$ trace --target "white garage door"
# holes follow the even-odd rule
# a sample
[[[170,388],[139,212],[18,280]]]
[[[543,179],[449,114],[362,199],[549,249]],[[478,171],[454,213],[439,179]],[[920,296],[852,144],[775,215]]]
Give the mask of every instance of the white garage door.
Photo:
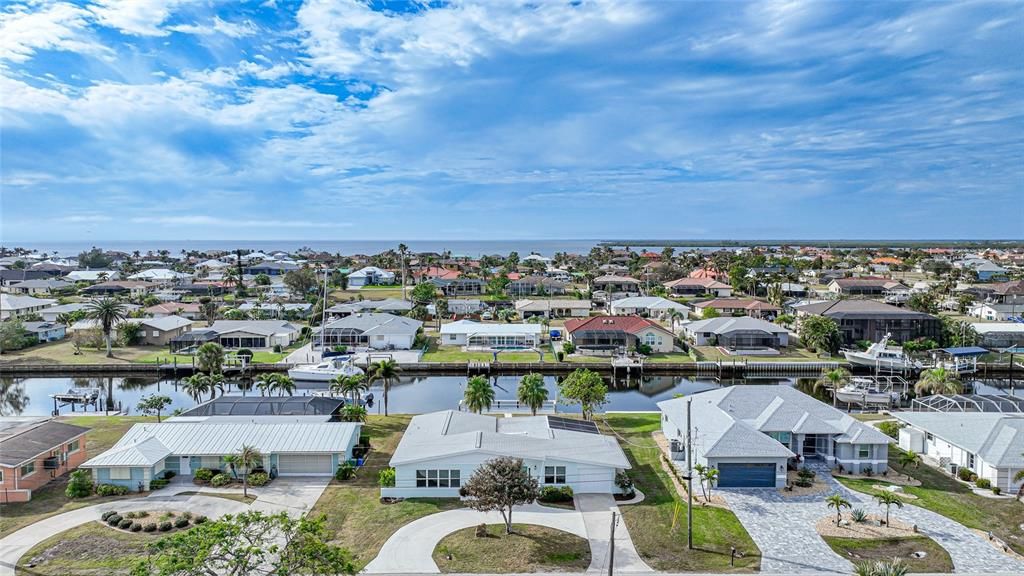
[[[332,457],[328,454],[323,455],[279,455],[278,460],[278,472],[282,475],[331,475],[335,472],[332,469]]]

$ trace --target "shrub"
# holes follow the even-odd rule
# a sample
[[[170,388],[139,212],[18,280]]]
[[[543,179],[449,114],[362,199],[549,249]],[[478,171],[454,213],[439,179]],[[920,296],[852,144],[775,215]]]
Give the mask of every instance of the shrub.
[[[796,486],[805,488],[813,486],[813,481],[808,478],[799,477],[794,483]]]
[[[110,517],[117,514],[117,512],[112,510],[111,510],[104,512],[101,516],[102,521],[107,521]]]
[[[350,462],[346,461],[341,464],[337,469],[335,476],[335,479],[339,481],[345,481],[351,478],[354,474],[355,468]]]
[[[863,509],[857,508],[851,511],[850,516],[853,521],[859,523],[864,523],[867,519],[867,514]]]
[[[966,482],[970,481],[973,474],[971,470],[967,468],[962,467],[958,468],[957,475],[959,479]]]
[[[154,479],[150,481],[150,490],[156,490],[161,489],[165,487],[169,484],[169,480],[163,479]]]
[[[107,524],[111,526],[118,526],[122,519],[123,519],[121,515],[115,513],[106,519]]]
[[[181,514],[181,517],[188,519],[191,519],[192,517],[192,513],[187,511],[186,511]]]
[[[992,493],[996,495],[999,495],[1001,492],[1001,488],[997,486],[993,486],[991,489]]]
[[[387,468],[380,471],[378,481],[380,487],[395,487],[395,468]]]
[[[83,470],[76,470],[71,472],[69,481],[65,491],[66,498],[81,498],[89,496],[93,491],[94,486],[91,477],[87,471]]]
[[[562,343],[562,350],[565,355],[570,355],[574,353],[576,349],[575,345],[572,342],[566,341]]]
[[[126,518],[124,518],[119,522],[118,527],[122,529],[129,529],[134,522],[133,521],[133,520]]]
[[[971,482],[975,482],[978,480],[978,476],[977,474],[972,472],[969,477],[969,481]]]
[[[164,521],[159,523],[159,530],[163,532],[171,531],[172,527],[172,523],[169,521]]]
[[[164,470],[163,475],[163,479],[169,480],[175,477],[177,474],[175,471],[171,470]]]
[[[634,483],[631,477],[624,471],[620,471],[616,473],[615,479],[615,483],[624,495],[631,495],[635,493]]]
[[[991,487],[991,483],[989,479],[985,478],[978,478],[975,483],[977,487],[983,489],[987,489]]]
[[[565,357],[565,355],[564,351],[556,351],[556,360],[559,362],[563,362]]]
[[[180,517],[175,520],[174,525],[177,528],[183,528],[189,525],[190,522],[188,518]]]
[[[221,473],[214,476],[210,479],[210,485],[217,487],[227,486],[226,485],[232,482],[232,478],[226,474]]]
[[[100,496],[109,496],[124,495],[128,493],[129,489],[124,486],[108,484],[100,484],[96,486],[96,494]]]
[[[898,438],[899,430],[904,426],[900,422],[894,421],[884,421],[877,424],[877,427],[880,431],[893,438]]]
[[[255,487],[260,487],[264,486],[269,483],[270,479],[268,474],[263,472],[258,472],[248,475],[248,481],[249,485]]]
[[[155,532],[157,529],[157,524],[152,522],[148,522],[150,523],[146,523],[143,527],[143,531],[148,532]]]
[[[273,352],[276,353],[282,353],[283,348],[282,347],[280,344],[275,344],[273,348]]]
[[[797,473],[800,478],[805,479],[812,479],[816,477],[816,473],[812,470],[805,466],[800,469]]]
[[[194,472],[193,477],[193,482],[197,484],[202,484],[209,483],[215,474],[214,474],[213,470],[206,468],[200,468]]]
[[[132,522],[130,528],[131,532],[139,532],[142,530],[143,526],[140,522]]]
[[[149,516],[149,512],[145,511],[139,511],[135,513],[135,518],[145,518]]]
[[[197,516],[194,520],[194,524],[198,525],[204,523],[208,521],[208,518],[204,515],[199,515],[201,516]]]
[[[125,514],[122,516],[125,518],[133,519],[136,518],[136,512],[129,512]]]
[[[540,493],[538,500],[542,502],[552,503],[571,502],[573,499],[573,492],[571,487],[567,486],[558,487],[552,486],[545,486],[540,489]]]

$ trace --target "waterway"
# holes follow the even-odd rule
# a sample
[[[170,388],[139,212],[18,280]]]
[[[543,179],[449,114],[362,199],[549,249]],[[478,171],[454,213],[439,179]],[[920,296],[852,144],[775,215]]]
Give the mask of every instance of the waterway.
[[[77,377],[0,377],[0,416],[29,415],[50,415],[55,408],[63,415],[83,411],[83,406],[56,406],[51,395],[66,392],[71,388],[94,387],[99,389],[98,406],[89,406],[88,410],[121,410],[129,414],[138,414],[137,405],[143,397],[152,394],[166,395],[173,400],[168,412],[193,407],[197,402],[182,390],[181,379],[163,379],[151,377],[96,376]],[[610,411],[653,411],[659,401],[725,386],[752,384],[782,384],[793,385],[826,401],[831,400],[813,391],[813,379],[779,378],[716,379],[677,375],[660,375],[609,382],[608,402],[603,409]],[[458,408],[467,379],[464,375],[425,375],[405,374],[389,388],[389,411],[395,413],[424,413],[438,410]],[[491,376],[498,400],[511,400],[515,398],[519,375]],[[980,394],[1007,393],[1006,382],[976,381],[973,389]],[[259,394],[247,389],[244,381],[229,382],[225,395]],[[307,395],[326,388],[324,384],[297,382],[296,395]],[[369,407],[371,413],[381,412],[382,386],[377,384],[369,389],[377,401]],[[544,376],[550,399],[557,398],[558,376]],[[558,411],[577,412],[576,407],[559,405]],[[1017,395],[1024,395],[1020,390],[1014,390]]]

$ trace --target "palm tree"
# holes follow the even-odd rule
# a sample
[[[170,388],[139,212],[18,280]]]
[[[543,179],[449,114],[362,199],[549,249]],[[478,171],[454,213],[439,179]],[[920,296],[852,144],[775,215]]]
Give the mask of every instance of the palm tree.
[[[126,306],[122,303],[112,298],[101,298],[89,302],[85,307],[87,318],[95,320],[99,322],[105,338],[106,348],[106,357],[113,357],[112,352],[112,332],[115,325],[128,318],[128,311]]]
[[[367,411],[365,407],[353,404],[347,404],[341,411],[342,420],[346,422],[365,422],[367,415]]]
[[[699,485],[704,496],[707,501],[708,498],[707,493],[704,486],[703,480],[707,471],[707,467],[701,463],[697,463],[693,465],[693,469],[699,479]]]
[[[836,525],[838,526],[841,519],[841,510],[844,508],[851,508],[851,503],[839,494],[832,494],[826,498],[827,507],[831,509],[834,508],[837,513]]]
[[[814,385],[814,391],[818,392],[823,389],[830,389],[833,401],[833,406],[836,406],[837,402],[836,392],[841,387],[847,384],[850,380],[851,376],[850,372],[843,368],[837,368],[823,372]]]
[[[200,370],[210,374],[221,372],[224,356],[224,349],[219,343],[213,342],[206,342],[199,347],[196,352],[196,359]]]
[[[532,415],[536,416],[538,408],[541,408],[548,397],[548,391],[544,385],[543,376],[539,374],[532,373],[526,375],[521,378],[517,391],[517,397],[520,402],[531,408]]]
[[[1024,469],[1023,469],[1016,472],[1013,478],[1014,482],[1022,482],[1022,483],[1018,490],[1018,499],[1022,495],[1024,495]],[[1021,455],[1024,456],[1024,454]]]
[[[242,469],[243,487],[243,496],[247,497],[248,476],[251,469],[262,466],[263,462],[263,454],[256,448],[249,445],[244,445],[241,449],[234,457],[235,465]]]
[[[899,496],[892,492],[887,491],[883,491],[876,494],[874,497],[880,506],[885,506],[886,510],[885,523],[888,527],[889,523],[890,509],[894,504],[898,508],[903,508],[903,502]]]
[[[901,451],[898,456],[898,462],[901,468],[905,470],[908,466],[913,465],[918,468],[922,460],[921,456],[912,450]]]
[[[716,468],[709,468],[705,470],[703,478],[707,485],[707,498],[710,502],[712,495],[712,489],[714,485],[719,479],[719,470]]]
[[[922,396],[932,394],[960,394],[963,390],[963,386],[958,378],[956,373],[948,370],[942,367],[938,367],[922,372],[915,386],[915,392]]]
[[[269,374],[261,374],[256,379],[256,384],[259,389],[262,396],[271,394],[276,387],[276,382],[280,375],[276,373],[271,373]]]
[[[401,369],[395,361],[391,359],[387,359],[372,363],[369,367],[369,382],[381,381],[383,386],[383,399],[384,415],[388,416],[388,394],[390,385],[393,380],[397,379]]]
[[[480,413],[485,409],[490,409],[495,397],[494,389],[488,379],[482,376],[474,376],[468,380],[464,395],[464,403],[471,412]]]
[[[201,401],[203,395],[211,389],[209,376],[201,373],[197,373],[184,379],[183,384],[183,390],[198,403]]]
[[[293,395],[296,389],[296,385],[291,377],[281,374],[277,374],[278,377],[275,381],[275,388],[280,396],[288,395],[289,396]]]
[[[358,405],[362,393],[368,390],[369,384],[363,374],[348,375],[340,374],[331,381],[330,388],[331,392],[351,399],[353,405]]]

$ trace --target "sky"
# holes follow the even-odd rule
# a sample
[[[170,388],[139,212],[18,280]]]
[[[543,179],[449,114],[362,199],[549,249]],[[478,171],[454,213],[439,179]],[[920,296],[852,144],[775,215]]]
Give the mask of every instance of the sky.
[[[3,1],[0,15],[0,242],[165,239],[499,239],[1024,238],[1024,2],[676,2],[557,1],[411,2],[340,0],[139,0],[41,1]]]

